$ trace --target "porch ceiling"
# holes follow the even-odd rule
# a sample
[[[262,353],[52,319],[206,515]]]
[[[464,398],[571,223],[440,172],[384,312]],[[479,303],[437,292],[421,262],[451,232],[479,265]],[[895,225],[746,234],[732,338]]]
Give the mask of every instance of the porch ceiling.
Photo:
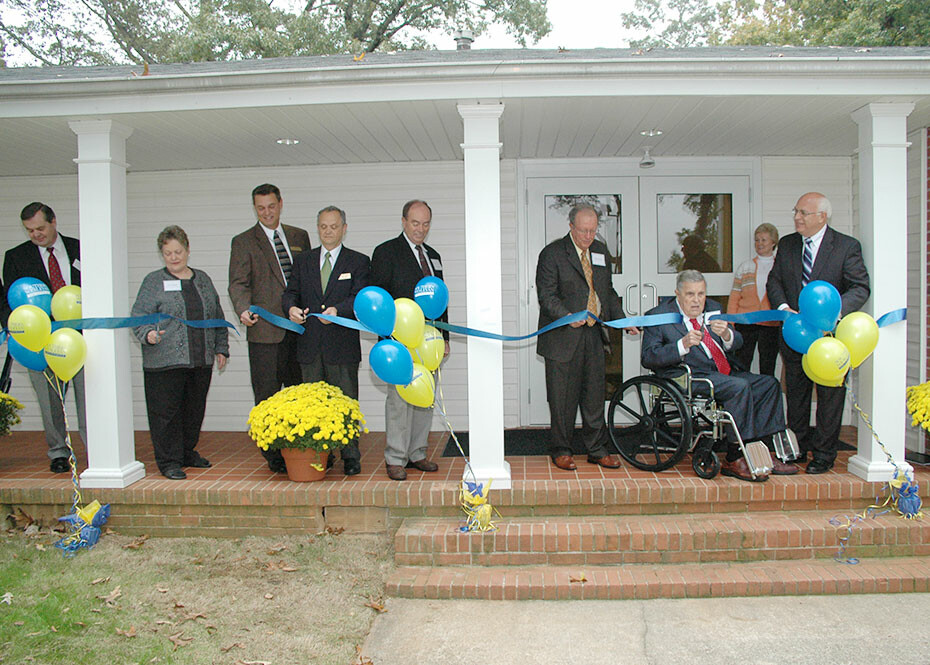
[[[870,102],[913,101],[917,106],[907,122],[910,129],[930,125],[930,97],[886,97],[858,95],[812,96],[609,96],[503,99],[502,136],[504,158],[544,158],[629,157],[650,144],[653,156],[851,155],[857,147],[857,129],[849,113]],[[255,107],[106,115],[135,129],[127,144],[127,159],[133,171],[144,171],[462,159],[463,126],[453,100],[428,100]],[[0,118],[0,176],[76,174],[77,141],[65,117]],[[662,128],[662,137],[641,137],[641,129]],[[278,146],[278,138],[299,138],[298,146]]]

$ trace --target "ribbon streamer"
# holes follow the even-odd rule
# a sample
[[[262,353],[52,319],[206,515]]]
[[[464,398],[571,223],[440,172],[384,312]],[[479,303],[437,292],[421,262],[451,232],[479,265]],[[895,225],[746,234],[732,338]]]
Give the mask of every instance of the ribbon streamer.
[[[167,320],[176,320],[189,327],[203,329],[225,327],[232,329],[238,335],[238,331],[233,324],[223,319],[193,320],[186,320],[163,313],[154,313],[148,315],[132,317],[97,317],[56,321],[52,323],[52,331],[64,328],[70,328],[78,330],[99,329],[115,329],[135,327],[143,325],[154,325]]]

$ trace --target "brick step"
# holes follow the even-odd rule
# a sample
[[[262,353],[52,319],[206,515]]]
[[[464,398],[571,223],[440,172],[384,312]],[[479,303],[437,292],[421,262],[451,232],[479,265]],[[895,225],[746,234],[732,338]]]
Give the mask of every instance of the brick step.
[[[450,518],[406,518],[395,534],[395,563],[399,566],[455,566],[600,565],[627,563],[667,563],[804,559],[834,557],[839,545],[840,531],[828,522],[833,513],[797,512],[749,513],[597,517],[509,518],[501,521],[497,532],[469,533],[460,531],[462,520]],[[889,514],[861,521],[854,528],[849,543],[849,555],[861,557],[930,555],[930,521],[908,521]]]
[[[866,559],[855,565],[843,564],[832,560],[776,561],[736,563],[620,566],[541,566],[493,568],[485,567],[403,567],[395,569],[387,581],[386,594],[397,597],[439,599],[536,600],[631,599],[886,593],[930,591],[930,557]]]

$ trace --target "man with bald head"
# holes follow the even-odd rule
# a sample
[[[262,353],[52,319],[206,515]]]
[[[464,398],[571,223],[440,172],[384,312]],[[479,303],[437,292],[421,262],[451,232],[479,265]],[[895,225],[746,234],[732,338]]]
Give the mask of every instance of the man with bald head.
[[[826,196],[817,192],[809,192],[800,197],[792,212],[796,231],[780,240],[776,259],[765,287],[771,304],[775,308],[798,312],[800,291],[811,281],[823,280],[836,287],[842,298],[841,316],[860,309],[870,295],[869,275],[862,258],[861,244],[856,239],[839,232],[829,226],[833,208]],[[805,471],[811,474],[825,473],[833,467],[837,452],[846,386],[835,387],[817,386],[816,428],[809,427],[813,384],[801,368],[801,355],[786,345],[782,338],[780,349],[785,366],[788,426],[797,434],[801,455],[800,461],[806,460],[808,450],[812,453],[812,460]]]

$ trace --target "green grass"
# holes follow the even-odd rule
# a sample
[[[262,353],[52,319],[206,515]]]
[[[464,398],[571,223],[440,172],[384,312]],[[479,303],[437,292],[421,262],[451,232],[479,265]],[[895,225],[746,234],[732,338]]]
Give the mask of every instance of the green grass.
[[[357,646],[365,639],[375,612],[365,604],[381,597],[385,572],[391,565],[391,542],[384,536],[314,535],[279,538],[248,538],[235,541],[198,538],[150,539],[133,549],[134,538],[106,534],[96,547],[67,560],[51,545],[57,537],[46,532],[30,537],[19,531],[0,533],[0,600],[6,593],[10,604],[0,601],[0,663],[80,663],[114,665],[129,663],[230,663],[241,662],[346,664],[354,661]]]

